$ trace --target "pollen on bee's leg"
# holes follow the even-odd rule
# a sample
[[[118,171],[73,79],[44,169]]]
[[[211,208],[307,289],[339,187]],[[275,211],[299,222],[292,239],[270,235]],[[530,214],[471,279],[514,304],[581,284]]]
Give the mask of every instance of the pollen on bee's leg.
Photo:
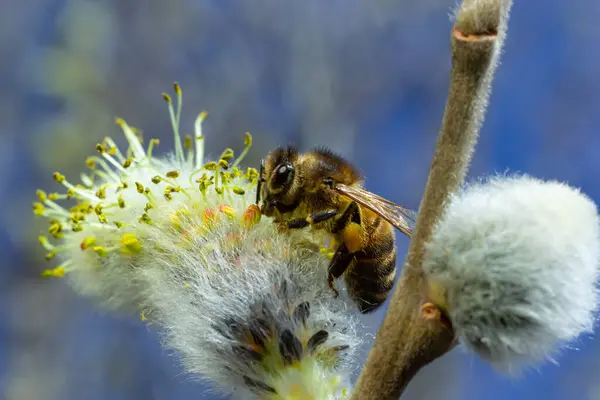
[[[350,253],[354,253],[360,250],[363,246],[362,233],[362,228],[360,224],[354,223],[349,223],[345,228],[343,232],[343,238],[344,242]]]

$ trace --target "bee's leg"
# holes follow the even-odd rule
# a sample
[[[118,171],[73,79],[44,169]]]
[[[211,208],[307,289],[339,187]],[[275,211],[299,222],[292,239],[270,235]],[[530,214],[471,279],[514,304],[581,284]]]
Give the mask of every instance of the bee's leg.
[[[361,223],[361,216],[358,204],[352,201],[348,206],[342,215],[338,218],[334,224],[332,231],[333,234],[337,234],[342,233],[342,239],[350,253],[355,253],[363,248],[364,227]]]
[[[348,249],[343,242],[338,248],[331,261],[328,268],[328,284],[330,288],[334,291],[336,298],[340,293],[334,288],[334,281],[341,276],[347,269],[352,261],[354,256]]]
[[[332,218],[337,214],[337,210],[333,209],[329,209],[331,210],[326,210],[317,212],[307,217],[288,221],[286,226],[291,229],[298,229],[303,228],[307,226],[328,220]]]
[[[332,229],[332,233],[334,234],[338,233],[344,229],[345,229],[348,224],[352,222],[359,224],[361,222],[359,209],[357,203],[353,202],[348,205],[343,214],[337,219]]]

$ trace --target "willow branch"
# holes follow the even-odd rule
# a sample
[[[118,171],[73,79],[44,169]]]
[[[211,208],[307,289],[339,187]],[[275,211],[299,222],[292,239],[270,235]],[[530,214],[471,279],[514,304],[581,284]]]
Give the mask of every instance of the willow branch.
[[[511,0],[465,0],[458,10],[451,36],[452,69],[448,99],[424,195],[419,210],[416,227],[410,244],[404,269],[390,303],[387,315],[379,331],[373,347],[353,393],[353,399],[397,399],[403,392],[408,383],[421,368],[452,349],[456,342],[455,335],[448,320],[438,308],[428,301],[425,278],[421,266],[425,243],[429,240],[436,222],[442,213],[445,201],[463,182],[476,144],[488,101],[491,85],[505,36]]]

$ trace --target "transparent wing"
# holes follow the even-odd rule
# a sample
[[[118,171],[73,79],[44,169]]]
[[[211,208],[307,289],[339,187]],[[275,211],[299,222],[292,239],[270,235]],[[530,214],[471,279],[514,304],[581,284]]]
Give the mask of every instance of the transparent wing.
[[[401,206],[359,187],[353,187],[337,183],[335,186],[335,190],[344,195],[350,198],[359,204],[372,211],[390,223],[408,237],[410,237],[414,228],[416,221],[416,212]]]

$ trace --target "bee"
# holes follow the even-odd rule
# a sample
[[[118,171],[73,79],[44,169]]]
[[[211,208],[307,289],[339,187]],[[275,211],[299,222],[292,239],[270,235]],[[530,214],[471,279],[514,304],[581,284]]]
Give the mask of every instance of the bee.
[[[324,229],[338,246],[328,268],[328,285],[338,295],[333,283],[343,275],[348,292],[362,313],[371,312],[380,306],[386,299],[393,286],[396,273],[396,255],[394,226],[409,238],[415,225],[415,212],[378,196],[364,189],[362,176],[351,163],[328,149],[321,148],[305,153],[299,153],[293,146],[272,150],[262,161],[256,199],[263,215],[270,217],[284,229],[299,229],[311,226],[315,229]]]

